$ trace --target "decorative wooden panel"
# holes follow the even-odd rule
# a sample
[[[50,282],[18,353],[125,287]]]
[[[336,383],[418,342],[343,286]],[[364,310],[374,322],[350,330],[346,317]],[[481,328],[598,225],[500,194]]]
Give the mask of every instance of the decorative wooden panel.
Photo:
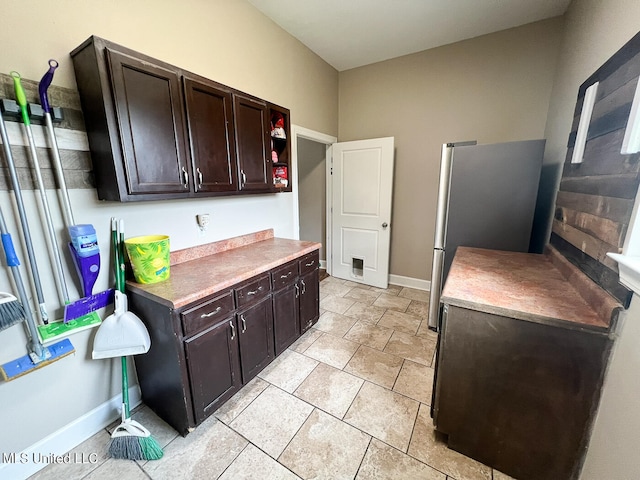
[[[606,256],[607,252],[621,252],[631,217],[634,203],[640,181],[640,154],[624,155],[620,153],[625,130],[635,91],[640,75],[640,32],[626,44],[580,86],[571,133],[569,137],[563,173],[557,198],[551,238],[551,243],[567,258],[604,289],[628,307],[631,297],[631,291],[619,284],[617,263]],[[582,163],[571,164],[571,160],[586,89],[595,82],[599,82],[593,113],[589,125]]]

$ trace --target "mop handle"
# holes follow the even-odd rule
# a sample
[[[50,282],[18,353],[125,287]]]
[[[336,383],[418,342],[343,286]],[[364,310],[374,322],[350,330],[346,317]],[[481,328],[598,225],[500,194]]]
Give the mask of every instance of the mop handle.
[[[38,88],[41,105],[45,113],[45,121],[52,146],[54,172],[62,194],[64,210],[64,219],[67,228],[76,224],[74,220],[60,156],[59,149],[50,112],[51,110],[48,99],[48,95],[47,91],[53,79],[55,70],[58,66],[58,62],[53,59],[49,59],[49,68],[40,81]]]
[[[48,97],[47,90],[52,82],[55,70],[58,66],[58,62],[53,59],[48,60],[49,68],[40,81],[38,89],[42,107],[45,113],[50,113],[50,106],[48,101]]]
[[[26,321],[30,337],[30,346],[29,350],[35,354],[40,359],[44,360],[45,356],[44,348],[38,337],[38,332],[34,321],[26,292],[19,268],[20,263],[14,248],[11,236],[8,232],[2,211],[0,209],[0,232],[2,235],[2,243],[7,263],[11,270],[18,293],[19,297],[24,309]]]
[[[43,293],[32,240],[28,223],[21,190],[10,146],[7,132],[4,120],[0,113],[0,137],[2,141],[10,175],[10,178],[15,197],[24,237],[27,253],[36,293],[37,300],[39,305],[39,311],[42,322],[47,325],[49,319]]]
[[[14,71],[9,73],[13,78],[17,101],[19,105],[24,123],[28,139],[38,187],[40,194],[43,211],[46,220],[50,244],[49,246],[50,254],[55,260],[55,269],[58,282],[59,293],[64,304],[69,304],[69,295],[64,277],[61,258],[46,194],[42,178],[38,160],[36,147],[30,125],[29,115],[27,109],[26,97],[20,81],[20,74]]]

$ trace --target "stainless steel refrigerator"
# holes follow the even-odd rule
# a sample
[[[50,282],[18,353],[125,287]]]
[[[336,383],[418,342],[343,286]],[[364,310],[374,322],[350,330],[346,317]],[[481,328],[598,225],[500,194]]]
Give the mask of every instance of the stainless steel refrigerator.
[[[431,329],[438,330],[441,316],[440,296],[457,247],[464,246],[502,250],[526,252],[530,251],[530,242],[544,150],[545,140],[532,140],[497,144],[479,145],[473,142],[447,143],[442,147],[431,281],[428,323]]]

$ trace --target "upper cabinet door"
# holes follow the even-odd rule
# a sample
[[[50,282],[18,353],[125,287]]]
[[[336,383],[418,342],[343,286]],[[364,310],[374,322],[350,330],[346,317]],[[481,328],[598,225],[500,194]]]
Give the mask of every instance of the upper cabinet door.
[[[235,192],[238,188],[234,133],[232,119],[232,96],[230,91],[211,84],[198,81],[185,77],[184,86],[190,143],[194,188],[194,192]]]
[[[271,174],[267,158],[267,154],[269,142],[267,110],[266,103],[247,97],[235,94],[233,97],[237,152],[239,171],[239,190],[244,191],[270,191]]]
[[[120,134],[124,158],[128,194],[171,193],[190,193],[189,175],[186,151],[184,124],[181,101],[179,73],[170,70],[107,48],[106,53],[110,71],[116,113]]]

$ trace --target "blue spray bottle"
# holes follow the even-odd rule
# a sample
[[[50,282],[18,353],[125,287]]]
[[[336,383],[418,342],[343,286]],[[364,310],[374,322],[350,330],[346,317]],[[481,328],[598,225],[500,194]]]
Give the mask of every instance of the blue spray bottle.
[[[78,273],[82,280],[83,286],[83,296],[87,297],[91,295],[100,270],[100,256],[96,232],[93,226],[88,224],[82,224],[78,225],[73,225],[68,228],[71,239],[69,246]]]

